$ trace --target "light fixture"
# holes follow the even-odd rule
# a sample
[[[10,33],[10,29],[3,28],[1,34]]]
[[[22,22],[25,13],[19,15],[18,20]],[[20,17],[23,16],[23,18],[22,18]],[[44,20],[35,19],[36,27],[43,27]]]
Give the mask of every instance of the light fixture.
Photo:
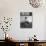
[[[41,5],[43,0],[29,0],[30,5],[32,5],[32,7],[37,8]]]

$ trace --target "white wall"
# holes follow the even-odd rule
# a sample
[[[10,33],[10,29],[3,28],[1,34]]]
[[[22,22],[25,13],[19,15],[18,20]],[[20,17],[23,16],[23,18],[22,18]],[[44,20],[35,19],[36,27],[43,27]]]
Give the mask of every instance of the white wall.
[[[12,37],[16,37],[17,40],[26,40],[30,37],[31,37],[35,34],[36,34],[38,39],[41,40],[42,40],[46,39],[45,36],[46,38],[46,32],[45,34],[46,29],[45,26],[46,28],[45,24],[46,26],[45,20],[46,22],[45,17],[46,19],[45,15],[46,17],[46,10],[45,6],[43,4],[44,7],[36,8],[36,9],[30,6],[29,1],[27,0],[0,0],[0,17],[6,16],[7,17],[13,17],[12,27],[11,27],[10,31],[7,31],[12,35],[14,36]],[[29,11],[27,12],[32,12],[33,14],[33,28],[31,29],[21,29],[20,26],[20,13],[21,11],[25,12]],[[2,38],[2,37],[1,35],[0,37],[1,40]],[[2,30],[0,33],[0,36],[1,34]]]

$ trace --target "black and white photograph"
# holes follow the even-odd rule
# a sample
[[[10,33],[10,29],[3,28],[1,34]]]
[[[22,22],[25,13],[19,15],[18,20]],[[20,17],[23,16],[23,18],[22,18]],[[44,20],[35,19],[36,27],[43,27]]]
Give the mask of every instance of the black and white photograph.
[[[20,28],[32,28],[32,12],[20,12]]]

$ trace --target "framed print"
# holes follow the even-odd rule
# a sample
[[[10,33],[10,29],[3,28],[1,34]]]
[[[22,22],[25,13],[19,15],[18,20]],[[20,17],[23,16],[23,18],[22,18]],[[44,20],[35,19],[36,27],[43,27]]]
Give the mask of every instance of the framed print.
[[[20,28],[32,28],[32,12],[20,12]]]

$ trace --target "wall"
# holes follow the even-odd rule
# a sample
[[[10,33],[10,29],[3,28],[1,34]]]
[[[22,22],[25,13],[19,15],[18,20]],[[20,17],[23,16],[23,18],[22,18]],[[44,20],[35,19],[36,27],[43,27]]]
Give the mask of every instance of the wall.
[[[36,34],[38,39],[41,40],[42,40],[46,39],[45,36],[46,32],[45,34],[46,29],[45,26],[46,28],[45,24],[46,26],[45,20],[46,22],[45,17],[46,19],[45,15],[46,17],[46,12],[45,14],[46,10],[46,5],[45,7],[43,3],[43,7],[37,8],[36,9],[30,6],[29,1],[27,0],[0,0],[0,18],[5,16],[8,17],[13,17],[13,20],[12,25],[10,31],[7,32],[9,33],[18,40],[26,40],[30,38],[28,37],[32,37],[35,33]],[[33,13],[33,28],[31,29],[21,29],[20,26],[20,13],[21,11],[28,12],[26,11],[31,12]],[[5,34],[1,31],[0,30],[0,35],[2,35],[1,33]],[[1,40],[2,38],[5,39],[1,36],[0,37]]]

